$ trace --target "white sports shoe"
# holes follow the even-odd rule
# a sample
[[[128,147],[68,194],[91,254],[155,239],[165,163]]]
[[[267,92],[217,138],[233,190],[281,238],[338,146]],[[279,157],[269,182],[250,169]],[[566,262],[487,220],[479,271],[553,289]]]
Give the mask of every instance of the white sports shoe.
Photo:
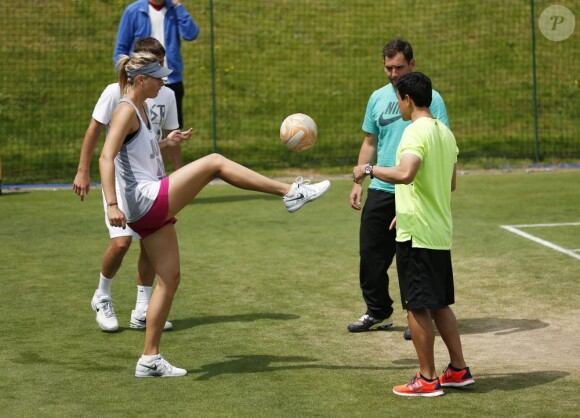
[[[134,309],[131,314],[130,327],[136,329],[146,329],[146,316],[147,310],[139,311]],[[167,320],[163,329],[165,330],[169,330],[173,329],[173,324]]]
[[[143,362],[141,358],[138,361],[136,367],[135,376],[140,378],[153,377],[179,377],[187,375],[187,370],[179,368],[173,366],[165,360],[161,354],[158,354],[156,360],[151,364],[147,364]]]
[[[96,321],[102,330],[108,332],[113,332],[118,330],[119,326],[113,307],[111,297],[109,296],[105,296],[98,294],[98,288],[95,292],[91,302],[91,306],[96,313]]]
[[[310,185],[310,180],[304,181],[300,175],[294,182],[290,191],[284,197],[284,203],[288,211],[292,213],[298,210],[307,203],[317,199],[327,192],[330,187],[330,181],[326,180]]]

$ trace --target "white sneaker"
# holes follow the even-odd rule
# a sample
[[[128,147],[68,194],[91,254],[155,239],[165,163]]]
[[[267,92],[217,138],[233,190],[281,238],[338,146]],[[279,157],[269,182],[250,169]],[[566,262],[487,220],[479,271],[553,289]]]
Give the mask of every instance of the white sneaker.
[[[179,377],[187,375],[187,370],[175,367],[170,364],[165,360],[161,354],[158,354],[156,360],[151,364],[147,364],[143,362],[141,358],[137,361],[135,376],[140,378],[151,377]]]
[[[109,296],[104,296],[98,293],[98,288],[95,292],[91,302],[91,306],[96,313],[96,321],[102,330],[108,332],[113,332],[118,330],[119,326],[113,307],[111,297]]]
[[[289,212],[293,213],[309,202],[317,199],[327,192],[330,187],[330,181],[327,180],[311,185],[309,179],[305,182],[302,177],[297,177],[292,186],[291,190],[284,197],[284,203]]]
[[[133,310],[131,314],[130,327],[136,329],[146,329],[146,315],[147,311],[145,310],[141,311],[137,310]],[[166,321],[163,330],[169,330],[173,329],[172,322]]]

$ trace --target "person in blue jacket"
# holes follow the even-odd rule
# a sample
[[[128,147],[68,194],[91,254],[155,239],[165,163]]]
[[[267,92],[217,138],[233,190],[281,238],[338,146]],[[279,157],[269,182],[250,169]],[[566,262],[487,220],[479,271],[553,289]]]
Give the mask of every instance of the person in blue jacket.
[[[183,120],[182,103],[184,94],[183,75],[183,61],[181,51],[181,38],[187,41],[194,41],[199,36],[199,27],[185,8],[181,0],[137,0],[127,6],[121,18],[119,25],[113,59],[116,64],[121,54],[130,56],[133,52],[134,43],[139,39],[151,36],[159,40],[166,50],[166,66],[173,71],[168,77],[166,86],[170,88],[175,92],[178,115],[179,128],[183,128]]]

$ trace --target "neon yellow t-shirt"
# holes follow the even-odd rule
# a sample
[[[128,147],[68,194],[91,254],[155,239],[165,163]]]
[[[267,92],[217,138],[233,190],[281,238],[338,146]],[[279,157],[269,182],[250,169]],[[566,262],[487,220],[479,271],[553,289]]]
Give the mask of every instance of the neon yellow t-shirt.
[[[454,165],[457,161],[458,150],[453,133],[440,120],[423,117],[415,121],[405,129],[397,153],[397,164],[399,164],[402,154],[411,153],[422,159],[421,165],[413,182],[409,185],[397,184],[395,190],[397,226],[397,242],[403,242],[412,240],[412,247],[442,250],[451,249],[452,237],[451,186]]]

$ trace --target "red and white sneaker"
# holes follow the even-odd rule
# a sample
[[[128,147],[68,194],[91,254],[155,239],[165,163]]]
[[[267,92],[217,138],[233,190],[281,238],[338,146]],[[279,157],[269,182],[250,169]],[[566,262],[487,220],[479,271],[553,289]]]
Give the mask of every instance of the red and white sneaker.
[[[420,373],[418,373],[408,384],[393,387],[393,393],[402,396],[416,396],[433,397],[445,395],[438,378],[430,382],[423,378]]]
[[[462,387],[471,385],[475,383],[475,381],[471,375],[469,367],[464,368],[459,370],[452,368],[451,363],[448,366],[439,377],[440,382],[442,387]]]

